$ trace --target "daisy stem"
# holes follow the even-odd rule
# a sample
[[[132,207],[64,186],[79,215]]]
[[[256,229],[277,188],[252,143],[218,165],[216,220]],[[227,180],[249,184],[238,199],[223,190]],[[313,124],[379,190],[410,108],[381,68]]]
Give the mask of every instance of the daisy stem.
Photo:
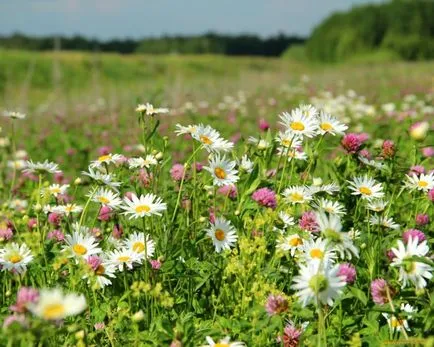
[[[96,192],[97,188],[98,187],[93,187],[93,189],[83,209],[82,213],[80,217],[78,228],[78,232],[79,231],[82,225],[86,212],[91,200]]]
[[[327,346],[325,332],[325,325],[324,314],[323,309],[320,303],[319,298],[317,298],[318,306],[318,311],[317,309],[318,315],[318,341],[317,346],[319,347],[323,347]]]
[[[281,178],[280,180],[278,189],[277,194],[278,196],[280,193],[281,189],[285,174],[287,163],[288,162],[287,157],[289,149],[289,147],[288,147],[285,153],[285,160],[282,172]],[[277,176],[277,173],[276,174]]]
[[[16,151],[15,134],[15,130],[14,121],[12,121],[11,130],[11,136],[12,154],[13,170],[13,174],[10,189],[9,196],[9,200],[13,199],[12,198],[12,194],[15,183],[16,175],[15,155]]]
[[[197,152],[201,149],[202,149],[202,146],[203,145],[199,146],[187,160],[185,164],[184,165],[184,170],[180,185],[178,194],[177,199],[174,210],[171,220],[171,223],[172,225],[176,217],[177,212],[180,202],[182,191],[183,186],[185,179],[187,169],[188,165],[190,162],[195,156]]]
[[[390,307],[393,313],[394,311],[395,313],[395,308],[393,304],[393,301],[391,297],[390,290],[387,284],[386,287],[386,294]],[[408,339],[408,335],[404,326],[403,325],[401,330],[406,339]]]

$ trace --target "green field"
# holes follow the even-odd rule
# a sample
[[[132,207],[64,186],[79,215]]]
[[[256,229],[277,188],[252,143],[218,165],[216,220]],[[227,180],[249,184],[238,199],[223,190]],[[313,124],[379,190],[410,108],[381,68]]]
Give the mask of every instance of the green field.
[[[42,53],[0,50],[0,112],[6,111],[0,119],[0,319],[3,325],[0,346],[169,346],[173,347],[310,346],[382,346],[386,344],[433,346],[434,312],[433,280],[434,206],[434,62],[380,62],[361,58],[345,64],[310,64],[289,59],[211,56],[158,56],[60,52]],[[167,110],[152,110],[148,103]]]

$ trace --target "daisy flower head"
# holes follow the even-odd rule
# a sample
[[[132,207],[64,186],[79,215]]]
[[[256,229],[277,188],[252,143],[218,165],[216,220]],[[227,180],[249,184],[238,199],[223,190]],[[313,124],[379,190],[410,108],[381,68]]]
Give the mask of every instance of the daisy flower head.
[[[292,186],[290,187],[285,189],[283,193],[283,195],[288,202],[292,204],[303,204],[313,199],[312,194],[308,187],[304,186]]]
[[[119,190],[117,188],[121,186],[121,183],[119,182],[114,181],[114,176],[111,174],[105,174],[97,170],[94,171],[90,166],[87,171],[89,172],[83,171],[82,174],[86,176],[87,176],[93,180],[95,182],[100,185],[105,185],[115,190],[115,191]]]
[[[209,166],[205,166],[204,169],[211,173],[213,180],[213,184],[217,186],[232,185],[239,180],[238,172],[235,168],[237,162],[233,161],[227,160],[225,156],[222,157],[218,154],[209,159]]]
[[[29,304],[29,310],[35,315],[46,320],[60,320],[70,316],[79,315],[87,306],[84,295],[70,294],[65,294],[59,289],[42,289],[39,293],[39,300],[35,303]]]
[[[243,170],[248,173],[251,173],[253,170],[254,163],[250,160],[246,154],[242,156],[241,161],[239,164],[239,168]]]
[[[214,129],[209,125],[205,126],[202,124],[198,124],[195,132],[191,134],[193,138],[201,143],[205,149],[209,152],[216,153],[221,151],[226,152],[230,151],[234,145],[233,143],[223,139],[218,131]]]
[[[293,133],[287,130],[283,132],[279,132],[276,138],[276,140],[280,146],[286,148],[286,149],[291,148],[297,148],[301,146],[302,146],[302,139],[294,135]]]
[[[242,342],[230,342],[230,338],[231,337],[227,336],[223,339],[219,340],[219,342],[215,342],[210,336],[206,336],[207,345],[203,345],[202,347],[245,347],[246,345]]]
[[[19,119],[21,120],[26,118],[26,114],[16,111],[4,111],[3,114],[4,117],[14,119]]]
[[[193,136],[194,132],[195,134],[197,130],[197,126],[195,125],[193,125],[183,126],[179,124],[176,124],[176,128],[175,133],[177,136],[184,135],[188,135],[186,134]]]
[[[145,157],[146,158],[139,157],[135,158],[131,158],[128,160],[128,164],[130,169],[137,168],[142,168],[147,167],[145,168],[150,168],[150,167],[158,164],[158,162],[154,155],[150,154]]]
[[[322,235],[329,241],[331,246],[339,253],[340,258],[344,259],[346,258],[351,259],[353,255],[357,257],[359,256],[359,252],[357,247],[354,244],[352,239],[348,233],[342,232],[342,224],[339,216],[335,215],[331,215],[327,216],[325,213],[321,212],[322,213],[316,213],[316,217],[318,225]]]
[[[280,220],[282,221],[285,227],[286,228],[290,226],[296,225],[295,224],[295,222],[294,217],[290,216],[290,215],[283,211],[280,211],[278,215]]]
[[[33,256],[28,246],[24,243],[20,245],[16,243],[9,243],[2,249],[0,249],[0,263],[2,271],[9,271],[20,274],[25,272],[29,263],[33,260]]]
[[[214,223],[210,223],[210,227],[206,230],[208,236],[212,239],[216,252],[219,253],[224,250],[227,250],[235,246],[238,238],[236,231],[229,221],[221,217],[216,217]]]
[[[148,103],[144,104],[141,104],[137,105],[136,109],[136,112],[147,115],[148,116],[154,116],[158,114],[165,114],[169,112],[169,109],[167,108],[154,108],[154,106],[152,104]]]
[[[40,174],[49,173],[53,174],[62,172],[58,169],[58,164],[46,160],[43,162],[36,162],[36,163],[31,160],[27,161],[26,162],[26,166],[23,172],[26,173]]]
[[[73,203],[69,203],[65,205],[59,205],[52,208],[52,212],[63,215],[68,216],[72,214],[77,214],[81,212],[82,212],[83,208],[82,206],[77,205]]]
[[[312,206],[318,210],[326,212],[330,214],[341,215],[345,215],[346,213],[345,207],[343,205],[336,201],[332,201],[324,198],[321,198],[313,203]]]
[[[304,306],[305,306],[312,302],[316,305],[322,304],[333,305],[333,300],[342,294],[343,288],[346,284],[344,276],[338,275],[339,271],[339,265],[329,266],[319,266],[322,265],[314,261],[307,264],[300,264],[299,275],[294,278],[294,283],[292,286],[293,289],[297,290],[296,295]]]
[[[391,265],[399,268],[399,279],[402,283],[403,288],[406,287],[409,282],[413,283],[418,290],[426,287],[427,283],[432,277],[432,267],[425,263],[413,259],[414,256],[419,257],[425,257],[429,251],[428,245],[426,240],[420,243],[417,237],[414,239],[410,236],[406,245],[400,240],[398,240],[398,248],[392,248],[392,251],[395,257]]]
[[[400,225],[394,222],[393,218],[390,218],[386,215],[377,216],[379,215],[374,215],[369,218],[369,222],[371,226],[382,226],[382,227],[396,230],[400,228]]]
[[[65,236],[65,244],[62,249],[62,252],[65,252],[69,258],[75,257],[78,264],[79,259],[85,259],[91,255],[97,254],[101,252],[101,248],[98,247],[98,243],[94,236],[84,233],[80,231],[75,231]]]
[[[322,135],[329,134],[334,136],[337,135],[344,135],[346,130],[348,129],[348,126],[340,122],[329,114],[322,111],[321,112],[319,118],[318,132]]]
[[[293,148],[279,147],[277,149],[277,153],[279,157],[286,156],[289,163],[293,159],[300,160],[304,160],[308,159],[306,154],[302,149],[302,147]]]
[[[16,160],[11,160],[7,161],[7,167],[12,168],[10,169],[23,170],[26,166],[26,161],[22,159],[14,159]]]
[[[290,252],[291,256],[295,256],[297,252],[301,250],[303,246],[304,242],[303,238],[298,234],[290,234],[292,235],[282,236],[278,239],[276,247],[279,250],[283,252]]]
[[[309,117],[304,115],[300,109],[296,109],[289,113],[285,112],[279,116],[281,120],[280,124],[284,126],[286,131],[294,136],[311,138],[317,135],[318,127],[318,120],[314,117]]]
[[[407,180],[405,183],[405,185],[408,189],[413,190],[419,190],[424,192],[428,192],[430,190],[434,188],[434,172],[430,172],[432,173],[426,174],[423,173],[418,176],[414,173],[410,176],[406,175]]]
[[[58,195],[62,195],[66,193],[68,188],[69,188],[69,184],[60,185],[58,184],[53,184],[41,191],[41,196],[52,196],[57,197]]]
[[[91,168],[98,168],[98,169],[106,165],[112,164],[116,164],[121,161],[123,157],[119,154],[114,154],[108,153],[110,154],[103,155],[97,158],[97,160],[91,162],[89,166]]]
[[[103,288],[106,286],[111,285],[111,281],[110,278],[115,278],[115,267],[111,264],[108,263],[102,258],[97,255],[92,255],[87,258],[87,265],[92,269],[98,288]],[[89,276],[85,274],[84,278],[88,278]],[[89,283],[92,281],[89,277]]]
[[[118,194],[113,192],[109,189],[100,187],[93,195],[91,194],[87,196],[92,196],[92,201],[99,203],[103,206],[107,206],[114,209],[118,208],[122,203],[122,200],[120,199]]]
[[[377,183],[374,179],[366,175],[364,176],[360,176],[356,177],[351,181],[346,181],[349,182],[349,189],[353,191],[351,194],[360,196],[363,199],[369,200],[381,198],[384,196],[383,188],[381,183]]]
[[[302,104],[296,109],[299,111],[305,116],[309,118],[314,118],[318,116],[318,109],[312,105],[310,104]]]
[[[107,263],[116,268],[121,272],[127,269],[132,270],[134,263],[141,263],[141,259],[138,254],[134,252],[130,249],[124,248],[116,249],[112,251],[107,254]]]
[[[123,244],[124,248],[128,249],[135,253],[140,257],[149,258],[153,256],[155,251],[155,244],[153,240],[149,236],[144,233],[139,233],[135,232],[126,239]]]
[[[129,219],[135,219],[154,215],[161,216],[167,207],[166,203],[162,203],[162,199],[151,193],[137,197],[137,195],[133,193],[131,195],[131,199],[127,198],[124,198],[124,205],[120,205],[122,209],[125,210],[124,214],[129,215]]]
[[[302,258],[306,263],[313,262],[317,262],[325,264],[333,263],[336,257],[333,249],[326,240],[319,238],[315,240],[308,240],[303,244],[302,249]]]
[[[382,314],[386,319],[388,323],[389,327],[392,332],[396,332],[394,331],[400,332],[404,329],[410,332],[410,328],[408,323],[408,319],[411,319],[413,313],[416,311],[411,305],[402,303],[400,307],[400,311],[405,314],[406,319],[402,318],[398,318],[394,315],[390,315],[387,313],[382,313]]]
[[[367,206],[366,204],[367,209],[376,212],[380,212],[384,211],[387,206],[388,203],[389,202],[381,199],[376,199],[368,202]]]

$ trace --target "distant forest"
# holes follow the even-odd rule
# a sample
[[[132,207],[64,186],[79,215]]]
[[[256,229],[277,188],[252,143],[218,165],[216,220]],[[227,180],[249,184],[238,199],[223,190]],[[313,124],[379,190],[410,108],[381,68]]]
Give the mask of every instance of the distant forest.
[[[306,45],[306,56],[311,60],[326,62],[336,62],[345,60],[354,56],[368,54],[374,52],[392,55],[404,60],[434,59],[434,0],[395,0],[387,3],[356,7],[346,13],[335,13],[322,22],[313,32]]]
[[[107,41],[102,41],[94,39],[90,39],[80,36],[67,37],[61,36],[33,37],[17,33],[10,36],[0,36],[0,48],[23,49],[41,51],[53,50],[57,47],[64,50],[94,51],[109,52],[116,52],[124,54],[135,53],[164,54],[209,54],[242,55],[279,56],[290,46],[296,44],[301,44],[305,42],[305,38],[294,36],[288,36],[281,34],[267,38],[263,38],[253,35],[239,35],[235,36],[215,34],[213,33],[197,36],[166,36],[159,38],[148,38],[136,40],[130,39],[115,39]]]

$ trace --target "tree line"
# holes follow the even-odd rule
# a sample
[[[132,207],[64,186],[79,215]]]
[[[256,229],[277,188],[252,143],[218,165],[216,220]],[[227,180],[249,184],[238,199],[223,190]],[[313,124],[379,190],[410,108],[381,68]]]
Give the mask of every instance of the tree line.
[[[41,51],[53,50],[57,47],[66,50],[116,52],[124,54],[137,53],[162,54],[210,54],[245,55],[278,56],[290,46],[294,44],[301,44],[305,42],[305,38],[296,36],[289,36],[281,34],[266,38],[262,38],[255,35],[246,34],[233,36],[210,33],[204,35],[190,36],[165,36],[158,38],[146,38],[137,40],[131,39],[116,39],[105,41],[87,38],[79,35],[71,37],[59,36],[33,37],[18,33],[8,36],[0,36],[0,48],[23,49]]]
[[[353,56],[378,51],[390,52],[405,60],[434,59],[434,0],[395,0],[387,3],[356,7],[345,13],[335,13],[322,22],[313,32],[306,45],[306,55],[311,60],[330,62],[342,61]]]

